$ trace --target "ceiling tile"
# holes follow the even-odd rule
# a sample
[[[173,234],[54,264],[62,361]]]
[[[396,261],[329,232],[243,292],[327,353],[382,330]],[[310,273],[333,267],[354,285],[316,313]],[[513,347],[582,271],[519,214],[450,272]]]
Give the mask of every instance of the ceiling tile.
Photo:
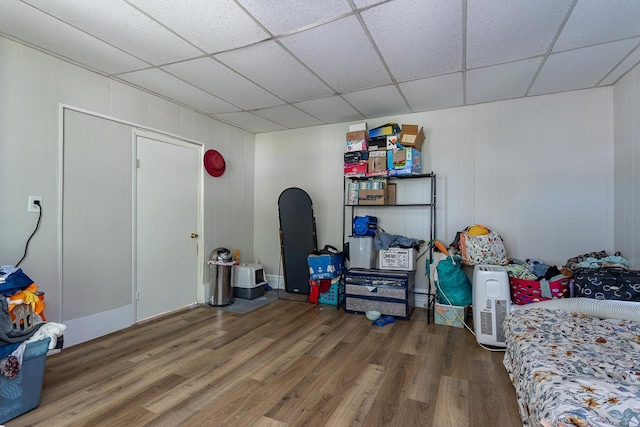
[[[621,77],[631,69],[640,63],[640,45],[638,45],[632,53],[618,66],[602,81],[600,85],[608,85],[616,83],[619,78]]]
[[[512,0],[508,1],[500,0],[467,0],[467,24],[466,63],[469,68],[473,68],[528,58],[546,53],[555,37],[571,5],[572,0]]]
[[[413,111],[428,111],[458,106],[463,105],[462,73],[451,74],[403,83],[399,85],[401,90],[407,99]]]
[[[362,120],[366,118],[352,107],[343,99],[339,96],[332,96],[329,97],[306,101],[301,102],[294,104],[297,107],[322,121],[326,123],[335,123]]]
[[[390,85],[381,87],[343,94],[344,98],[368,118],[373,118],[410,113],[411,111],[402,97],[397,88],[393,85]]]
[[[494,66],[475,69],[467,71],[466,76],[466,100],[467,104],[472,104],[523,97],[526,93],[529,86],[543,58],[539,57],[526,60],[518,61]]]
[[[299,128],[311,126],[322,125],[323,123],[315,118],[304,112],[290,105],[281,105],[283,106],[272,107],[253,111],[253,113],[257,115],[282,125],[288,128]]]
[[[286,129],[285,127],[248,112],[236,112],[234,113],[215,114],[214,117],[226,122],[233,124],[253,132],[258,133],[277,131]]]
[[[317,23],[322,22],[351,13],[352,11],[347,1],[343,0],[334,0],[312,1],[290,0],[269,1],[259,0],[239,0],[246,10],[258,20],[269,31],[276,36],[295,30],[301,29]]]
[[[579,0],[554,47],[554,51],[560,51],[607,42],[629,37],[640,36],[640,1],[634,0],[619,0],[613,1],[591,0]]]
[[[620,41],[583,48],[550,55],[545,63],[532,88],[529,95],[535,95],[588,88],[594,86],[632,50],[638,43],[638,39],[629,39]]]
[[[239,109],[221,100],[220,99],[174,77],[158,69],[149,69],[120,75],[119,78],[135,85],[197,109],[206,113],[218,113],[236,111]]]
[[[210,93],[215,94],[226,101],[247,110],[267,107],[284,104],[284,102],[268,92],[210,57],[207,57],[173,64],[163,67],[168,72]]]
[[[335,90],[339,92],[350,92],[391,83],[389,76],[358,21],[353,15],[325,25],[280,39],[282,43]]]
[[[128,0],[133,4],[200,48],[208,53],[213,53],[240,47],[261,41],[270,37],[249,15],[232,0],[216,0],[215,4],[208,0],[181,0],[177,8],[175,0]]]
[[[200,51],[156,22],[152,20],[128,4],[120,0],[104,0],[91,2],[91,7],[86,6],[86,0],[63,0],[59,1],[39,0],[24,0],[61,20],[74,26],[139,58],[156,65],[200,55]]]
[[[63,23],[56,19],[21,2],[3,2],[0,17],[0,31],[11,35],[28,43],[35,45],[89,67],[107,74],[139,69],[148,65],[136,58]]]
[[[331,95],[335,92],[330,88],[275,42],[269,41],[216,55],[215,58],[288,102],[294,102],[312,98],[317,98]]]
[[[454,72],[462,70],[462,2],[443,0],[397,0],[371,8],[362,12],[362,17],[374,41],[378,47],[387,65],[397,81],[405,81]]]

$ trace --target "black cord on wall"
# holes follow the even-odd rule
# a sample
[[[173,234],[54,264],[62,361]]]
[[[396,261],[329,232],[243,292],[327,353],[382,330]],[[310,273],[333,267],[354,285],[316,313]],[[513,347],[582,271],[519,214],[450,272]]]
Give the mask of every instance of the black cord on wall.
[[[25,249],[24,254],[20,260],[15,266],[17,268],[27,256],[28,248],[30,242],[38,230],[41,222],[42,214],[42,206],[39,200],[35,200],[33,203],[39,207],[39,215],[38,220],[36,226],[34,230],[28,239],[25,245]]]

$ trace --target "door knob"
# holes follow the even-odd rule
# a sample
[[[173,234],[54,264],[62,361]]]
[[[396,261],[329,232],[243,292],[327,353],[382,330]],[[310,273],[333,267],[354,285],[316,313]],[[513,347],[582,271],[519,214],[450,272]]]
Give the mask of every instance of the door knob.
[[[198,237],[198,234],[196,233],[191,233],[190,236],[193,240],[194,239]]]

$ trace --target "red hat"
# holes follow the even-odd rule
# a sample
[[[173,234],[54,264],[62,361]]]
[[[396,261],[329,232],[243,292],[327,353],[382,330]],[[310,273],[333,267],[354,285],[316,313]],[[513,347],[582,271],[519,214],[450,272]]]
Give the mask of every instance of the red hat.
[[[204,166],[206,170],[211,176],[215,177],[219,177],[224,173],[226,165],[223,157],[218,151],[214,150],[207,150],[204,155]]]

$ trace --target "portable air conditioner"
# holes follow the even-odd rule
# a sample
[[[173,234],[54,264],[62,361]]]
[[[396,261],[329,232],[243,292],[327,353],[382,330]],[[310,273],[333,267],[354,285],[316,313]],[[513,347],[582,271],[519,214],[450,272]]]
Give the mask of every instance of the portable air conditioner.
[[[503,266],[491,265],[475,265],[473,275],[473,308],[474,330],[478,343],[506,348],[503,326],[503,321],[511,310],[511,303],[508,273]]]

